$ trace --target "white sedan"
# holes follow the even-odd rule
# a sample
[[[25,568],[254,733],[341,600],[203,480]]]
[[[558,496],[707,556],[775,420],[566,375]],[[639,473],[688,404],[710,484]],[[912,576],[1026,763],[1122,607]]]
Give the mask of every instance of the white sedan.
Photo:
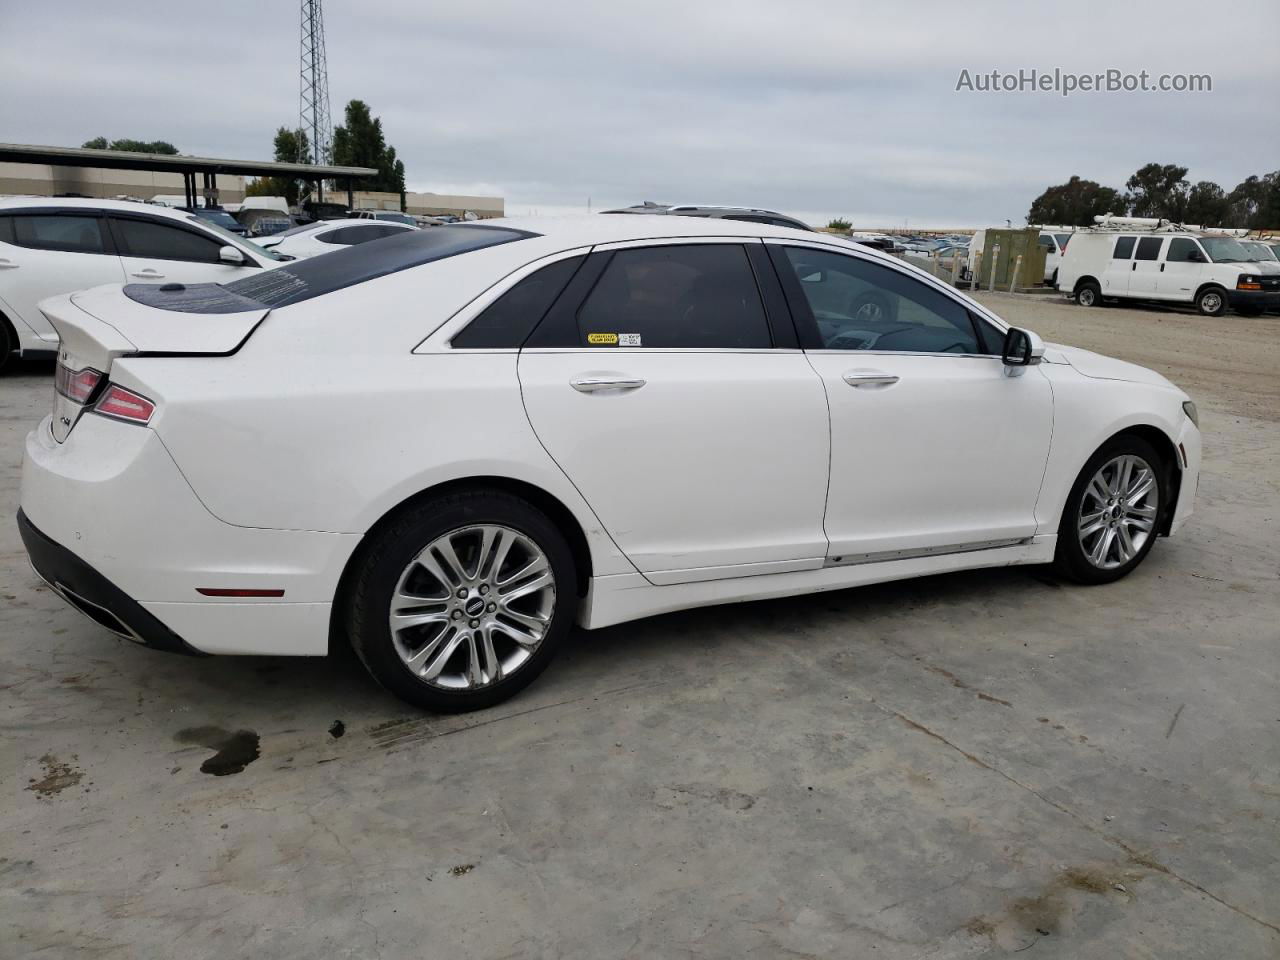
[[[1150,370],[1081,350],[1044,344],[948,286],[893,258],[841,239],[766,225],[675,217],[595,217],[493,221],[412,231],[223,285],[107,287],[47,301],[42,307],[63,337],[52,413],[26,439],[19,524],[34,567],[65,599],[117,633],[157,648],[214,654],[325,655],[332,635],[347,638],[382,685],[429,710],[473,710],[510,697],[543,670],[575,622],[587,630],[686,607],[814,592],[961,569],[1051,562],[1079,583],[1106,583],[1129,573],[1192,513],[1202,445],[1188,395]]]
[[[58,335],[38,308],[39,302],[54,295],[108,283],[221,282],[259,273],[278,264],[280,257],[194,213],[141,202],[72,198],[14,197],[0,199],[0,369],[14,355],[32,352],[52,352],[58,349]]]
[[[261,246],[282,255],[296,259],[303,259],[408,231],[417,228],[398,222],[373,221],[368,219],[341,219],[335,220],[319,221],[290,229],[264,238],[258,241]]]

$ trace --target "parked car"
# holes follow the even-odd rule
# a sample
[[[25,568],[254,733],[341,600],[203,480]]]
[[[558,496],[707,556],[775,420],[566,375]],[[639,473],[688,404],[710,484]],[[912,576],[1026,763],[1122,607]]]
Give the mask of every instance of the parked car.
[[[15,354],[58,350],[58,334],[36,305],[49,296],[108,283],[137,282],[218,282],[261,272],[263,268],[277,266],[281,258],[191,212],[149,204],[111,200],[25,197],[0,199],[0,368]]]
[[[813,229],[798,219],[769,210],[745,207],[705,205],[677,205],[659,204],[647,201],[641,204],[630,207],[601,211],[607,214],[642,214],[673,215],[730,220],[787,227],[808,231]]]
[[[51,413],[27,437],[18,525],[35,569],[65,599],[126,638],[163,649],[222,654],[324,655],[333,627],[388,690],[429,710],[482,708],[511,696],[543,670],[575,622],[588,630],[687,607],[813,592],[960,569],[1055,562],[1066,577],[1101,584],[1125,576],[1191,515],[1202,449],[1193,403],[1164,377],[1135,365],[1038,340],[942,282],[877,251],[835,237],[761,224],[597,216],[493,221],[410,232],[220,285],[103,287],[41,305],[64,339]]]
[[[1241,245],[1249,256],[1250,262],[1257,263],[1267,268],[1273,272],[1280,272],[1280,258],[1273,247],[1262,241],[1256,240],[1241,240]]]
[[[1221,316],[1229,307],[1242,314],[1255,315],[1280,306],[1280,276],[1264,264],[1257,263],[1237,238],[1220,233],[1192,232],[1156,219],[1102,217],[1097,229],[1082,229],[1074,233],[1059,268],[1058,289],[1071,295],[1081,306],[1098,306],[1106,299],[1139,300],[1194,304],[1203,315]]]
[[[373,210],[356,210],[351,212],[350,217],[354,219],[377,220],[403,224],[416,228],[418,225],[415,217],[409,214],[395,211]]]
[[[224,209],[216,207],[198,207],[197,209],[188,211],[203,219],[216,224],[226,230],[243,238],[248,235],[247,229],[228,212]]]
[[[405,232],[415,228],[395,222],[375,222],[365,219],[347,219],[343,220],[326,220],[292,228],[264,239],[261,244],[264,248],[298,259],[329,253],[346,246],[352,246]]]

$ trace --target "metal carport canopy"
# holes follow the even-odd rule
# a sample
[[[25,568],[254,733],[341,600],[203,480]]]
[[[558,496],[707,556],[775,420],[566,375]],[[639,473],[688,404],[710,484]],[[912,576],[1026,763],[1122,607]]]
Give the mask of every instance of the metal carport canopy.
[[[97,149],[0,143],[0,161],[58,166],[70,166],[180,173],[189,184],[188,197],[194,205],[196,173],[212,177],[219,173],[255,176],[285,176],[316,182],[324,179],[345,180],[350,194],[350,179],[377,176],[377,169],[362,167],[236,160]]]

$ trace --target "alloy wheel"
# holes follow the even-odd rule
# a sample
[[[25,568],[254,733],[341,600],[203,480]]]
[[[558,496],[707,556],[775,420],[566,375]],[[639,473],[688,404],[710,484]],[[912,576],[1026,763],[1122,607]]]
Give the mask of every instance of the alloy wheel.
[[[1122,566],[1138,555],[1154,532],[1159,506],[1159,486],[1154,469],[1141,457],[1127,453],[1104,463],[1090,480],[1082,494],[1077,522],[1078,537],[1084,555],[1095,568],[1107,570]]]
[[[529,536],[503,525],[472,525],[453,530],[433,540],[403,569],[390,602],[389,625],[395,650],[409,671],[423,683],[448,690],[478,690],[508,677],[525,665],[546,636],[555,610],[555,579],[546,554]]]

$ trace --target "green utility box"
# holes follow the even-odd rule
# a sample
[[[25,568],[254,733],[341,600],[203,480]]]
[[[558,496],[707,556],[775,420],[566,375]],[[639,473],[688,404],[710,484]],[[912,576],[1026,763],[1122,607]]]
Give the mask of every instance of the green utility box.
[[[985,290],[991,283],[994,268],[994,284],[997,289],[1009,289],[1018,256],[1022,257],[1016,280],[1016,287],[1027,287],[1044,283],[1046,248],[1039,244],[1039,228],[1020,229],[988,229],[985,234],[978,286]]]

